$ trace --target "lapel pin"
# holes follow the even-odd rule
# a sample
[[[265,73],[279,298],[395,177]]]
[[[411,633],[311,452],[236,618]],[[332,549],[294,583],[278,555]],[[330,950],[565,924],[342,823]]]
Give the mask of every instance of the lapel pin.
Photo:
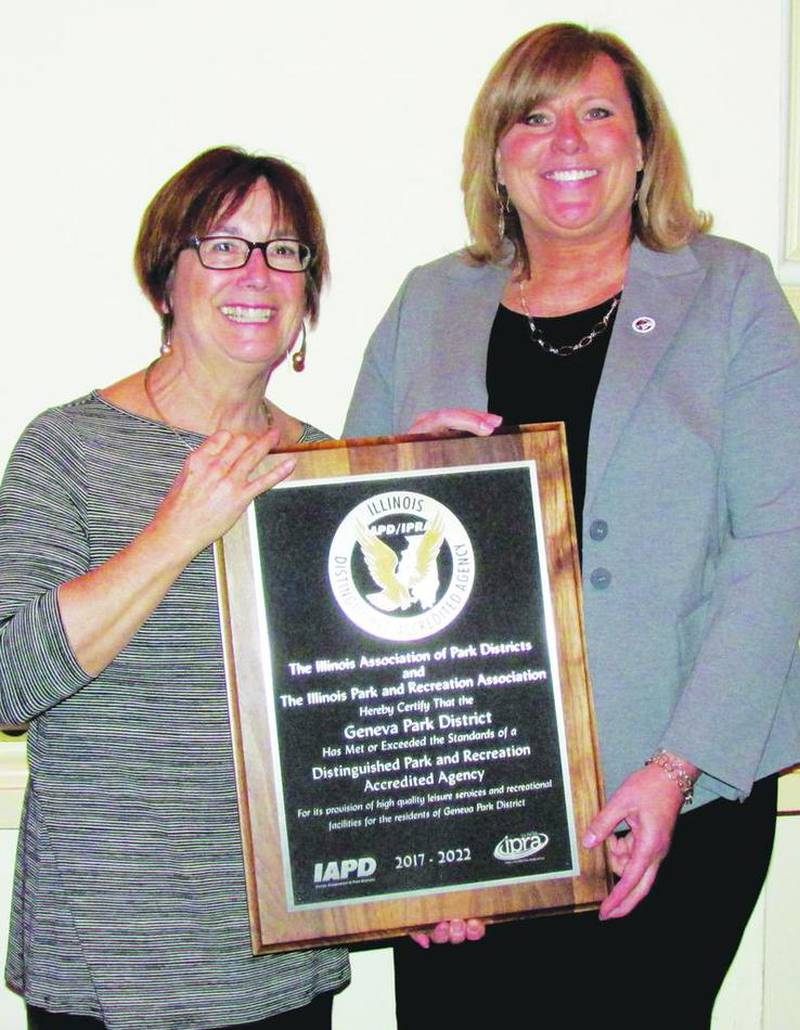
[[[646,334],[650,332],[654,329],[656,324],[654,318],[647,316],[642,316],[635,319],[632,323],[632,327],[635,332],[641,334]]]

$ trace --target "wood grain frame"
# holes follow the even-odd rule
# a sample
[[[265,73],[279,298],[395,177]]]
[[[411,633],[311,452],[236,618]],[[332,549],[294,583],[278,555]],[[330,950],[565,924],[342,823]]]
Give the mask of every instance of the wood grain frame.
[[[444,918],[479,916],[491,921],[529,914],[581,910],[597,906],[610,889],[610,875],[603,849],[574,848],[579,873],[535,882],[499,881],[496,885],[451,889],[299,909],[287,901],[287,856],[282,841],[281,786],[271,745],[271,670],[258,639],[266,631],[265,614],[259,610],[259,571],[253,558],[252,521],[245,516],[216,547],[216,561],[253,948],[255,953],[386,937],[431,925]],[[585,655],[579,569],[563,426],[559,423],[523,427],[487,438],[463,437],[452,438],[400,437],[307,446],[295,449],[297,460],[293,481],[332,480],[372,473],[386,474],[512,462],[535,462],[545,548],[568,771],[568,797],[576,842],[603,801],[594,712]]]

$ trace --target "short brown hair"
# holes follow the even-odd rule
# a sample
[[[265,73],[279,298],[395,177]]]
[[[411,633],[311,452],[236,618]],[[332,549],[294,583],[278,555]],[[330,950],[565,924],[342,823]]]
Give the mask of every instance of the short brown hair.
[[[474,244],[466,252],[477,263],[502,260],[507,246],[498,233],[498,199],[495,154],[501,137],[539,103],[574,83],[584,75],[597,57],[605,53],[620,68],[631,102],[645,162],[633,211],[633,233],[645,246],[659,251],[676,249],[710,227],[711,218],[694,208],[687,170],[677,135],[664,102],[649,74],[630,48],[614,34],[589,30],[572,23],[551,23],[527,33],[508,48],[492,69],[475,102],[465,135],[462,182],[466,215]],[[528,256],[519,219],[513,208],[506,216],[506,237],[514,244],[516,260],[529,272]]]
[[[134,266],[140,286],[161,317],[163,334],[168,337],[172,323],[172,312],[162,310],[168,300],[169,280],[178,256],[191,237],[205,235],[214,222],[236,209],[259,180],[265,180],[271,190],[278,216],[312,250],[312,260],[305,274],[307,312],[312,326],[318,320],[320,292],[329,275],[329,259],[323,223],[316,201],[304,176],[289,164],[275,157],[254,155],[234,147],[216,147],[199,154],[167,181],[153,198],[144,213],[135,249]]]

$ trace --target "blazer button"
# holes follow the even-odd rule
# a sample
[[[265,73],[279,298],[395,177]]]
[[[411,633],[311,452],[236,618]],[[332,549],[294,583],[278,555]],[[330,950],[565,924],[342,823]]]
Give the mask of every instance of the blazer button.
[[[608,525],[606,521],[601,519],[596,519],[590,524],[589,533],[592,540],[597,541],[602,541],[608,536]]]
[[[590,575],[590,582],[596,589],[601,590],[607,589],[611,582],[611,574],[607,569],[600,567],[602,568],[596,568]]]

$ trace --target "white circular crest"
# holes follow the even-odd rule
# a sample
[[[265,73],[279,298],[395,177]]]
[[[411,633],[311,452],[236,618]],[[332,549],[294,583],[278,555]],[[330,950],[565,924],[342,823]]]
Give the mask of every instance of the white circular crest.
[[[374,495],[360,503],[346,515],[335,532],[329,552],[328,571],[333,595],[344,614],[361,629],[378,638],[394,641],[413,641],[430,637],[450,624],[466,606],[474,581],[474,554],[470,539],[463,525],[449,508],[427,495],[410,491],[394,490]]]

